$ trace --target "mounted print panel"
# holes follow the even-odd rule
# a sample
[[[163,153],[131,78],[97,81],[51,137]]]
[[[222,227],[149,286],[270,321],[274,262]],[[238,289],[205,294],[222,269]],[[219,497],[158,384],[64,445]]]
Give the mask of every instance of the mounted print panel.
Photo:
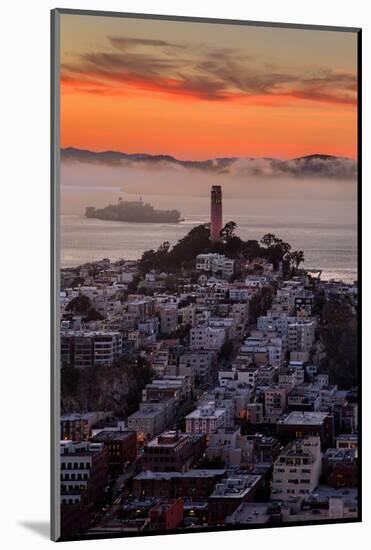
[[[65,10],[52,11],[52,211],[53,217],[52,518],[53,540],[71,540],[361,521],[359,304],[358,297],[360,174],[360,77],[361,33],[359,29]]]

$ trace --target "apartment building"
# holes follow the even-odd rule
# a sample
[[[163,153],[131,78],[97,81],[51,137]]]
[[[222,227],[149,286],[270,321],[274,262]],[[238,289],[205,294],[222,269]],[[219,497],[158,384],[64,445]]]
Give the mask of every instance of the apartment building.
[[[146,444],[143,451],[142,460],[142,471],[148,470],[153,472],[160,471],[164,472],[175,471],[183,472],[188,470],[194,461],[202,456],[206,446],[206,439],[204,434],[197,434],[181,433],[177,431],[169,431],[161,434]]]
[[[309,352],[312,348],[314,343],[315,337],[315,322],[312,320],[297,320],[297,321],[288,325],[288,348],[290,351],[301,352]]]
[[[319,436],[306,436],[306,437],[294,440],[279,455],[274,464],[272,482],[271,499],[287,501],[292,497],[303,497],[313,492],[318,485],[322,469],[322,463],[321,442]]]
[[[61,331],[61,363],[67,366],[80,367],[103,366],[111,366],[122,354],[122,336],[120,332],[110,331]]]
[[[227,417],[227,411],[225,407],[217,407],[214,403],[210,403],[207,405],[200,406],[186,416],[186,433],[200,433],[209,434],[215,431],[217,428],[225,425]]]
[[[212,350],[219,351],[222,347],[226,340],[226,329],[223,327],[217,327],[213,328],[207,325],[199,325],[190,329],[190,349],[193,350],[197,349],[206,350]]]
[[[61,416],[60,424],[61,428],[61,440],[81,441],[88,440],[90,437],[92,429],[98,422],[109,418],[113,415],[111,411],[91,411],[93,412],[77,413],[68,413]]]

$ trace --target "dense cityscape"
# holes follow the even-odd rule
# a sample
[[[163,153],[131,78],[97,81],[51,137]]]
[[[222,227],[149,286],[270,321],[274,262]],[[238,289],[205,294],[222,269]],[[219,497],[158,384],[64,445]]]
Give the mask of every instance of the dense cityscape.
[[[61,360],[61,407],[60,492],[62,537],[163,532],[289,524],[358,518],[358,488],[357,283],[322,280],[320,271],[304,270],[305,251],[293,251],[290,245],[272,234],[262,235],[261,241],[241,241],[235,222],[223,223],[221,186],[212,186],[210,223],[196,226],[179,243],[161,243],[157,251],[147,251],[136,261],[107,259],[61,270],[60,320]]]

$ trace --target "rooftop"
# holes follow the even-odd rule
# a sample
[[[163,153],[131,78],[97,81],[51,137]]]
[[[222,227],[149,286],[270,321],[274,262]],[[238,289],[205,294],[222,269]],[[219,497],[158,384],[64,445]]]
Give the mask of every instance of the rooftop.
[[[241,523],[246,524],[263,524],[268,522],[270,518],[269,509],[270,504],[268,503],[243,502],[231,515],[226,518],[226,524],[237,524]]]
[[[328,448],[325,453],[325,457],[328,459],[336,461],[347,462],[353,462],[356,457],[356,449],[348,448],[343,448],[339,449],[335,448]]]
[[[340,488],[336,489],[326,485],[320,485],[306,498],[309,500],[325,501],[331,498],[338,497],[342,498],[347,502],[358,502],[358,488]]]
[[[127,431],[117,430],[103,430],[100,432],[91,439],[91,441],[95,442],[118,441],[124,440],[136,433],[137,432],[125,430]]]
[[[217,484],[214,491],[209,498],[218,498],[222,497],[227,498],[240,498],[246,496],[256,485],[260,480],[262,476],[256,475],[247,474],[243,475],[235,475],[226,479],[224,479]]]
[[[135,418],[151,417],[156,416],[160,414],[163,414],[163,409],[161,408],[153,407],[149,406],[144,408],[144,407],[138,410],[129,416],[128,419]]]
[[[311,411],[292,411],[288,416],[282,419],[278,422],[279,424],[292,425],[321,425],[324,421],[329,415],[327,412]]]
[[[190,434],[184,433],[178,433],[175,431],[170,431],[159,435],[152,440],[146,445],[149,447],[154,447],[161,446],[174,447],[178,445],[181,441],[185,441],[186,439],[190,439]]]
[[[68,413],[61,416],[61,421],[70,421],[83,420],[87,420],[91,419],[92,420],[97,419],[97,415],[102,415],[107,414],[108,417],[111,413],[109,412],[105,413],[104,411],[92,411],[90,412],[78,412]]]
[[[358,442],[358,434],[341,434],[336,437],[336,441],[343,441]]]
[[[225,475],[226,471],[225,469],[210,469],[204,470],[192,469],[186,472],[162,472],[144,471],[137,475],[134,479],[137,480],[170,480],[176,478],[197,478],[195,477],[204,478],[212,478]]]

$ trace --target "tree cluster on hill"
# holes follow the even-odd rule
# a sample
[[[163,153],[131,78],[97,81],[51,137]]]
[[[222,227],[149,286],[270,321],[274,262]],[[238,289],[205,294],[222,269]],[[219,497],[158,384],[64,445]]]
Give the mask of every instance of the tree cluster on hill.
[[[102,320],[103,316],[93,307],[89,298],[86,295],[82,294],[74,298],[68,303],[65,310],[71,312],[76,315],[81,315],[85,321],[91,321]]]
[[[138,363],[122,361],[111,367],[89,367],[82,369],[71,367],[62,367],[61,372],[61,405],[62,413],[71,412],[75,410],[112,410],[117,416],[124,417],[131,414],[137,410],[141,399],[141,393],[144,386],[152,380],[153,374],[152,369],[141,359]]]
[[[176,272],[184,268],[190,269],[194,266],[196,255],[204,253],[218,253],[234,259],[249,260],[256,258],[265,258],[270,261],[276,270],[282,262],[285,272],[290,274],[304,262],[304,251],[292,251],[291,245],[271,234],[267,234],[261,239],[260,243],[256,240],[250,240],[244,241],[236,235],[237,224],[232,221],[226,223],[221,232],[219,241],[214,242],[210,241],[210,224],[199,225],[191,229],[189,233],[171,248],[170,243],[167,241],[161,244],[157,251],[149,250],[144,252],[138,266],[143,274],[151,270],[160,270],[166,272]]]
[[[326,357],[321,366],[329,375],[332,382],[338,385],[340,389],[348,389],[358,384],[358,329],[356,316],[352,310],[351,306],[344,297],[332,298],[323,306],[319,331],[320,337],[326,351]]]
[[[267,314],[267,312],[271,307],[273,299],[273,292],[271,286],[267,287],[264,287],[256,294],[251,298],[250,303],[250,322],[256,323],[258,317],[262,316]]]

